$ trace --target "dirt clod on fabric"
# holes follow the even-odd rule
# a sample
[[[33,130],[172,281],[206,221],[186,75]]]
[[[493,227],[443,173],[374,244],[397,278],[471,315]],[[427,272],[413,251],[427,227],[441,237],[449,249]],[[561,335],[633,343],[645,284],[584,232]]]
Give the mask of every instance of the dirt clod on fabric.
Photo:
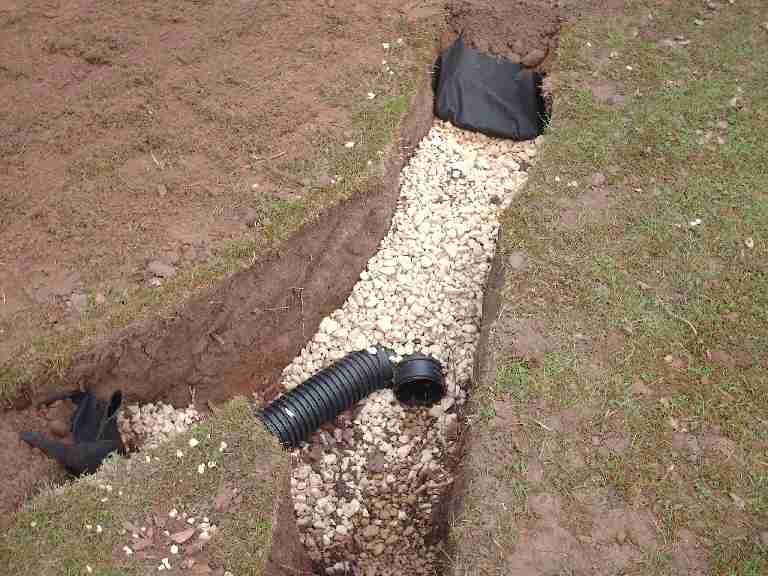
[[[473,0],[472,2],[457,0],[448,4],[449,28],[453,36],[462,35],[466,44],[482,52],[492,55],[505,57],[513,62],[544,71],[548,70],[555,53],[560,26],[558,3],[550,0],[541,0],[518,3],[505,2],[501,3],[488,0]]]

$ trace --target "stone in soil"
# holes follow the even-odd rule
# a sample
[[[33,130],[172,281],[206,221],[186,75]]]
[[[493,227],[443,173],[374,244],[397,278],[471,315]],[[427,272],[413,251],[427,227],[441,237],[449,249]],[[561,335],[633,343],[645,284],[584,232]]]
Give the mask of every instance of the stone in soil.
[[[171,265],[158,260],[156,260],[149,263],[147,267],[148,271],[156,277],[159,278],[166,279],[171,278],[176,275],[176,271],[175,267]]]

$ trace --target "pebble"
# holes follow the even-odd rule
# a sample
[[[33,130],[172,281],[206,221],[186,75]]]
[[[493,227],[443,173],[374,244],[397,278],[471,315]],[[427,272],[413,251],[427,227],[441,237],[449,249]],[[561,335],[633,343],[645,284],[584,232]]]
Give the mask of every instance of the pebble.
[[[176,269],[171,265],[158,260],[150,262],[147,267],[147,270],[156,277],[159,278],[166,279],[174,277],[176,274]]]
[[[546,57],[546,51],[539,49],[535,49],[528,52],[521,60],[522,65],[529,68],[533,68],[541,64]]]
[[[118,425],[123,442],[126,446],[140,446],[144,449],[153,449],[180,433],[186,432],[192,424],[201,420],[201,416],[193,406],[178,409],[164,403],[150,403],[143,405],[133,404],[126,407],[118,413]],[[193,437],[190,441],[190,447],[196,446],[199,442]]]
[[[434,574],[440,566],[435,546],[428,543],[432,527],[432,507],[453,480],[448,459],[458,436],[460,412],[471,378],[481,322],[483,288],[494,254],[500,214],[523,186],[527,176],[522,167],[528,167],[535,155],[534,144],[497,141],[437,121],[401,174],[400,201],[389,231],[343,306],[321,322],[318,333],[283,372],[282,385],[289,390],[345,354],[379,344],[392,349],[398,357],[416,352],[434,355],[445,367],[447,395],[434,407],[404,409],[389,388],[371,394],[349,415],[340,416],[335,431],[316,434],[314,442],[296,450],[291,487],[300,535],[311,557],[329,573],[339,573],[339,565],[350,573],[384,574],[399,573],[423,576]]]
[[[70,302],[72,306],[75,310],[79,312],[83,312],[87,309],[88,305],[88,297],[86,294],[78,293],[73,293],[70,297]]]

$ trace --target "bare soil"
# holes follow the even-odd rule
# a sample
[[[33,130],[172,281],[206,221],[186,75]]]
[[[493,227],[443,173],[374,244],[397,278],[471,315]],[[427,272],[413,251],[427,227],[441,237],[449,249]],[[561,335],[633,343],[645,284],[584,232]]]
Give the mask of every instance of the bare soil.
[[[5,4],[0,11],[3,41],[0,45],[0,124],[0,367],[40,345],[39,338],[67,330],[87,312],[92,315],[123,300],[133,287],[145,285],[153,278],[146,265],[155,260],[179,270],[205,262],[230,243],[254,238],[254,224],[267,206],[299,200],[326,188],[334,177],[329,151],[351,138],[352,116],[363,108],[368,90],[375,89],[380,99],[393,92],[408,64],[404,56],[408,46],[387,55],[381,45],[407,33],[413,6],[404,0],[382,2],[278,2],[263,0],[248,3],[176,2],[127,4],[118,2],[73,0],[58,2],[37,1]],[[395,75],[387,75],[381,59],[388,58]]]
[[[552,0],[527,0],[520,2],[498,2],[491,0],[480,0],[464,1],[460,0],[448,3],[449,19],[449,28],[454,35],[462,35],[467,44],[485,53],[504,57],[514,62],[545,71],[549,69],[554,56],[560,27],[559,10],[559,3]]]
[[[0,11],[5,36],[13,40],[0,47],[0,72],[12,81],[0,84],[0,98],[11,104],[0,112],[2,203],[0,233],[0,365],[41,335],[63,329],[79,320],[73,296],[101,294],[118,300],[123,287],[147,282],[146,262],[155,258],[178,269],[204,261],[225,242],[254,236],[249,226],[264,199],[300,198],[326,186],[331,175],[317,170],[328,151],[317,143],[349,139],[350,116],[365,101],[364,82],[380,75],[383,41],[395,42],[393,23],[416,10],[406,2],[368,3],[338,1],[329,3],[174,4],[130,6],[111,2],[19,5]],[[179,406],[195,402],[201,409],[240,394],[256,393],[267,401],[276,394],[279,374],[311,336],[322,318],[341,304],[387,230],[397,198],[399,170],[432,121],[429,69],[420,73],[420,87],[395,143],[383,152],[380,173],[365,190],[329,210],[249,268],[180,306],[170,318],[145,319],[114,335],[104,334],[97,345],[77,356],[64,373],[51,372],[2,416],[0,459],[7,471],[0,489],[0,511],[5,517],[42,481],[60,477],[55,465],[17,439],[21,429],[50,433],[70,417],[66,404],[52,411],[35,409],[36,403],[61,388],[88,387],[102,397],[122,388],[127,402],[165,401]],[[310,166],[299,180],[286,177],[285,169]],[[435,9],[412,18],[435,17]]]

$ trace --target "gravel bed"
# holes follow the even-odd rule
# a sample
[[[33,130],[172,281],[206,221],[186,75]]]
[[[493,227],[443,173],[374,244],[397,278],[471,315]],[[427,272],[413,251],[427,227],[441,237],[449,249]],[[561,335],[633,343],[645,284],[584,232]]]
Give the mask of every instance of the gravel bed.
[[[312,341],[283,372],[283,384],[288,390],[349,352],[380,343],[401,356],[420,351],[440,359],[446,370],[447,396],[433,408],[402,408],[389,389],[373,394],[350,413],[340,416],[332,430],[318,432],[311,443],[295,451],[296,461],[291,481],[294,504],[301,537],[311,557],[329,574],[392,575],[435,574],[442,559],[431,536],[437,502],[453,482],[450,458],[456,447],[458,412],[465,399],[472,372],[482,310],[483,290],[495,249],[500,214],[527,180],[526,171],[536,154],[534,142],[520,143],[496,140],[436,122],[401,175],[401,194],[391,228],[343,307],[324,319]]]
[[[194,423],[199,421],[203,418],[192,405],[186,408],[175,408],[170,405],[159,402],[141,405],[133,404],[125,407],[118,415],[118,424],[122,439],[125,445],[133,448],[152,449],[169,440],[177,434],[185,432]]]

